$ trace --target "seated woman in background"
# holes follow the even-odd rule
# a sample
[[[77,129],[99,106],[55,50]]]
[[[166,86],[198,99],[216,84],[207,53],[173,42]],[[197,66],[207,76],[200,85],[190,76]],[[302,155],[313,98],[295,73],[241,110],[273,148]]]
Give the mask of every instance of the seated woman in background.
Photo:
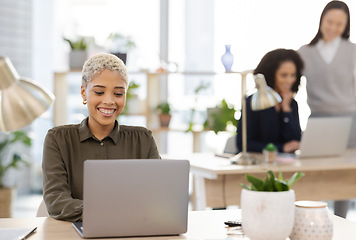
[[[122,61],[114,55],[103,53],[93,56],[85,62],[82,71],[82,80],[81,93],[83,104],[87,106],[89,116],[83,120],[80,124],[61,126],[50,129],[47,134],[44,143],[42,168],[43,172],[43,185],[44,199],[49,215],[55,219],[69,221],[81,221],[83,206],[83,162],[88,159],[160,159],[155,141],[150,130],[142,127],[119,125],[116,119],[122,112],[125,106],[128,86],[128,77],[126,67]]]
[[[299,145],[301,136],[301,130],[299,120],[298,105],[294,98],[295,93],[297,92],[299,87],[303,63],[297,52],[293,50],[283,49],[277,49],[267,53],[262,59],[254,71],[254,75],[260,73],[264,75],[266,80],[267,85],[274,89],[282,97],[282,102],[273,107],[264,110],[254,111],[251,108],[251,96],[248,97],[246,101],[247,125],[247,151],[254,152],[262,152],[263,148],[269,143],[275,144],[279,152],[291,153],[299,149]],[[241,118],[238,126],[237,145],[240,152],[242,148],[242,129]]]

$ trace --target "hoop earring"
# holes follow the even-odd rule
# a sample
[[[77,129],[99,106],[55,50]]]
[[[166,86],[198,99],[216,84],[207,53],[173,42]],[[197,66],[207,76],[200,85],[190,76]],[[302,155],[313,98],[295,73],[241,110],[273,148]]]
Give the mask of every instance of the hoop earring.
[[[83,100],[83,105],[86,105],[87,104],[87,100]]]

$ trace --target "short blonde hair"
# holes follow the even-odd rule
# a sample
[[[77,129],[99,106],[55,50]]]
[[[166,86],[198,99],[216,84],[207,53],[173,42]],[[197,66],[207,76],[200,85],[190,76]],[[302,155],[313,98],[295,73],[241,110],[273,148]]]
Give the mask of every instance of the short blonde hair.
[[[82,71],[82,85],[85,89],[87,86],[88,82],[90,82],[93,76],[100,73],[106,69],[118,71],[125,82],[127,87],[128,85],[128,78],[127,69],[125,65],[121,59],[116,56],[112,54],[104,53],[98,53],[100,54],[96,54],[91,57],[84,63]]]

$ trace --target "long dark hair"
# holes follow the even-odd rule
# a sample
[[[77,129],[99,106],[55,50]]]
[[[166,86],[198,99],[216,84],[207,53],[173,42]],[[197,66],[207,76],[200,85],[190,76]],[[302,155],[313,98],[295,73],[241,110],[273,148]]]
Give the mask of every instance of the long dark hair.
[[[264,55],[260,62],[254,71],[254,75],[260,73],[264,75],[266,80],[267,85],[274,89],[275,87],[275,76],[276,72],[282,63],[289,61],[293,62],[296,67],[296,81],[292,87],[292,91],[296,93],[298,91],[300,83],[300,79],[302,75],[302,71],[304,64],[301,58],[298,53],[294,50],[290,49],[277,49],[271,51]]]
[[[338,9],[342,10],[346,13],[347,17],[347,24],[343,33],[341,37],[348,40],[350,36],[350,16],[349,9],[346,3],[345,3],[341,1],[332,1],[328,3],[323,10],[320,18],[319,27],[318,31],[316,35],[313,39],[309,44],[310,45],[314,45],[318,42],[321,37],[322,39],[322,34],[320,29],[321,27],[321,23],[324,16],[328,11],[334,9]]]

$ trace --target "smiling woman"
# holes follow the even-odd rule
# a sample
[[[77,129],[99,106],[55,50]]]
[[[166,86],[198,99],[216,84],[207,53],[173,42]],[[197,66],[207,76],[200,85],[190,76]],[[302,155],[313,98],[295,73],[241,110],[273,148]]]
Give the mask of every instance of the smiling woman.
[[[112,54],[102,53],[93,56],[83,65],[81,93],[84,103],[88,108],[89,116],[79,124],[61,126],[50,129],[47,134],[44,145],[43,160],[43,179],[44,199],[49,213],[52,218],[69,221],[81,221],[83,204],[83,162],[88,159],[159,159],[160,157],[151,131],[143,127],[138,127],[119,125],[116,119],[124,109],[128,84],[128,79],[126,67],[122,61]]]
[[[126,99],[127,81],[124,80],[119,72],[106,69],[99,74],[95,75],[85,88],[83,85],[81,88],[81,94],[84,102],[87,102],[89,115],[88,124],[90,130],[98,139],[102,139],[110,133],[114,127],[116,118],[121,114],[125,106]]]

